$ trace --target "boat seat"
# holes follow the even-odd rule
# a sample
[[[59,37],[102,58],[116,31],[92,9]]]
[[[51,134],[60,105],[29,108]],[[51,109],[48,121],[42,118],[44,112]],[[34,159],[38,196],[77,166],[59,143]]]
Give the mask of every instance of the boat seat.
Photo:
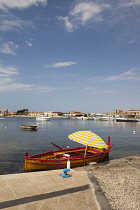
[[[59,175],[63,178],[67,178],[73,176],[71,175],[66,173],[71,170],[67,168],[64,168],[63,171],[64,173]]]

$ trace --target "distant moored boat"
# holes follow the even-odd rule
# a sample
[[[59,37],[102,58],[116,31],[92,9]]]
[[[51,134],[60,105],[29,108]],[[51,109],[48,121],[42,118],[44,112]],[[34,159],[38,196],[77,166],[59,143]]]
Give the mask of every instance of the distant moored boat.
[[[20,125],[20,129],[23,130],[32,130],[37,131],[38,130],[38,126],[36,125]]]
[[[135,119],[125,118],[116,118],[116,122],[139,122],[139,119]]]
[[[43,115],[41,116],[36,117],[36,120],[40,120],[43,121],[41,120],[46,121],[50,120],[51,117],[50,117]]]

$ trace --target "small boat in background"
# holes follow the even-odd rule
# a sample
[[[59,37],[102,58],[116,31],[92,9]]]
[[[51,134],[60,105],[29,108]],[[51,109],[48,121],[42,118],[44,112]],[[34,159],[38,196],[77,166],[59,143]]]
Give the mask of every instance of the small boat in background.
[[[98,120],[103,121],[113,121],[115,119],[113,117],[105,116],[102,117]]]
[[[45,116],[47,115],[44,115],[36,117],[37,122],[38,120],[40,121],[44,120],[42,121],[49,121],[51,117]]]
[[[88,117],[80,116],[81,117],[77,117],[77,119],[84,120],[88,120]]]
[[[88,120],[94,120],[94,117],[88,117]]]
[[[20,129],[22,130],[26,130],[37,131],[38,130],[38,126],[36,125],[20,125]]]
[[[139,119],[125,118],[116,118],[116,122],[139,122],[140,120]]]
[[[62,119],[69,119],[71,118],[67,116],[63,116]]]

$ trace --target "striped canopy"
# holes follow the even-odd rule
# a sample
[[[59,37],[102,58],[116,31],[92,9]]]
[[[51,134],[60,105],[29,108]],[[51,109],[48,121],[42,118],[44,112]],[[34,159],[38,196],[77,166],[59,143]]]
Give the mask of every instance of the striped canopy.
[[[79,131],[77,132],[76,132],[72,134],[68,135],[69,139],[70,139],[79,143],[90,146],[98,148],[106,148],[107,146],[106,144],[99,136],[94,133],[90,131]]]

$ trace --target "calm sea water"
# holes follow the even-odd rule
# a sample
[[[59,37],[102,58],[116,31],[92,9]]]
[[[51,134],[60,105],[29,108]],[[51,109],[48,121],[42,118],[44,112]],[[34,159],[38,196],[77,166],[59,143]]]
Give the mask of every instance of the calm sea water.
[[[23,117],[16,118],[12,117],[8,117],[0,120],[0,174],[20,173],[24,171],[23,167],[24,157],[24,153],[29,151],[29,155],[31,155],[40,153],[52,150],[57,150],[57,148],[50,143],[52,142],[58,145],[63,148],[69,147],[82,146],[68,139],[68,135],[74,132],[82,130],[89,130],[97,134],[107,142],[108,136],[111,136],[111,144],[113,144],[112,153],[110,153],[110,159],[115,159],[119,158],[133,155],[140,154],[140,122],[114,122],[91,120],[65,119],[52,118],[50,121],[41,122],[37,122],[35,118]],[[24,131],[20,130],[20,125],[27,124],[38,124],[38,131]],[[132,132],[135,131],[135,134]]]

